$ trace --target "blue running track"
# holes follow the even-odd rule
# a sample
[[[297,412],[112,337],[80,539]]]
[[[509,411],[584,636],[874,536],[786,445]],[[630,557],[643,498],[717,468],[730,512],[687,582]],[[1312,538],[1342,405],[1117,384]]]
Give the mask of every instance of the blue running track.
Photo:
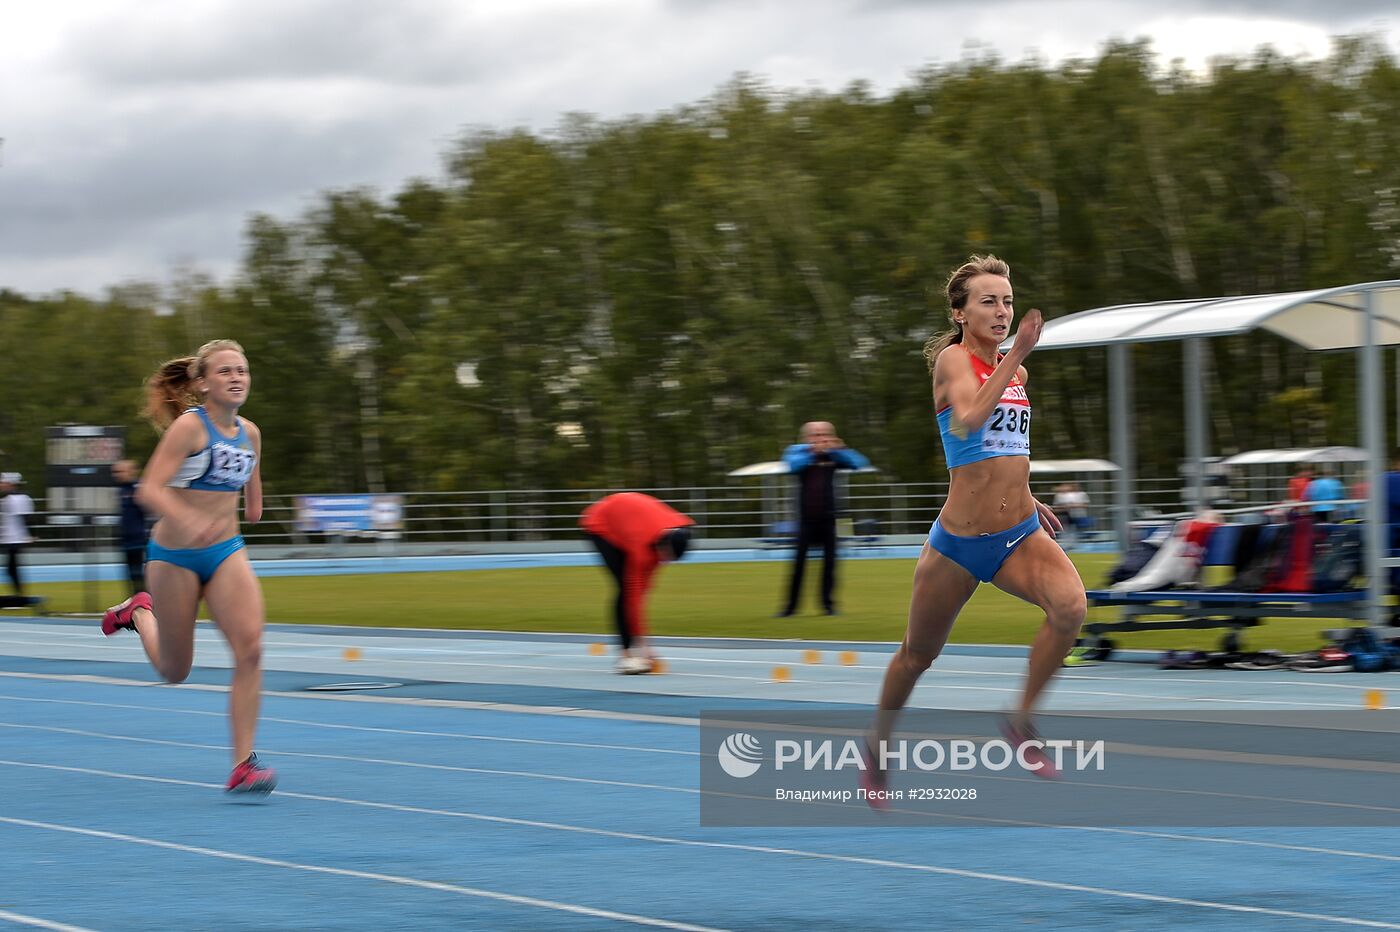
[[[1038,827],[702,828],[700,822],[698,715],[703,709],[869,708],[891,646],[662,639],[670,670],[662,676],[621,677],[578,636],[269,627],[259,754],[280,773],[279,790],[259,803],[225,798],[227,652],[211,625],[199,624],[195,674],[181,687],[156,684],[133,635],[103,639],[92,621],[7,617],[0,632],[0,926],[98,930],[285,929],[923,929],[938,928],[1145,929],[1180,925],[1204,929],[1400,928],[1394,888],[1400,868],[1400,828],[1068,828]],[[1116,663],[1065,671],[1049,701],[1054,709],[1356,709],[1370,690],[1396,691],[1397,675],[1160,671],[1146,664]],[[993,711],[1008,705],[1019,686],[1025,655],[1015,649],[966,647],[950,650],[915,692],[915,707]],[[1233,790],[1257,802],[1289,782],[1288,764],[1226,761]],[[1400,775],[1382,768],[1356,776],[1357,803],[1388,814],[1400,803]],[[382,689],[315,690],[344,682],[399,684]],[[803,664],[802,649],[820,648],[822,663]],[[860,651],[853,664],[837,663],[840,650]],[[774,681],[777,664],[791,669],[791,681]]]

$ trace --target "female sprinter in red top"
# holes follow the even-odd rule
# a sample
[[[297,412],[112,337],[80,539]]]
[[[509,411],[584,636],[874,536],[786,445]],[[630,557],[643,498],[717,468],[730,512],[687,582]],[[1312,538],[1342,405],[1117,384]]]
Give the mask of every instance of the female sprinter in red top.
[[[960,611],[981,583],[987,582],[1044,610],[1046,618],[1031,647],[1028,672],[1018,704],[1004,719],[1002,733],[1037,775],[1057,777],[1051,759],[1044,754],[1031,722],[1032,708],[1077,638],[1086,613],[1085,589],[1076,569],[1053,538],[1061,526],[1050,508],[1034,499],[1029,488],[1030,410],[1025,362],[1041,336],[1043,318],[1035,308],[1024,314],[1012,348],[1003,356],[997,349],[1008,338],[1014,314],[1009,265],[993,256],[975,256],[951,274],[946,290],[953,330],[929,341],[924,351],[933,379],[933,399],[950,476],[949,494],[916,565],[907,632],[886,673],[863,776],[868,789],[883,790],[885,777],[880,751],[916,683],[942,651]]]

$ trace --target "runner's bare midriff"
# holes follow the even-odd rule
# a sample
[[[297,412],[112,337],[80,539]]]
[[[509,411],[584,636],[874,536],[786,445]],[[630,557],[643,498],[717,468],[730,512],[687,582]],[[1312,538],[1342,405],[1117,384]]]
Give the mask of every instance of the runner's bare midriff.
[[[999,456],[951,469],[949,494],[938,520],[948,532],[961,536],[996,533],[1014,527],[1031,515],[1035,508],[1029,486],[1029,458],[1024,456]]]
[[[189,549],[214,544],[239,534],[238,506],[241,496],[236,492],[173,488],[168,491],[177,496],[187,508],[198,511],[202,518],[200,523],[205,525],[212,520],[219,521],[219,528],[213,539],[200,543],[195,543],[190,536],[192,532],[188,525],[161,518],[153,528],[153,538],[158,545],[174,549]]]

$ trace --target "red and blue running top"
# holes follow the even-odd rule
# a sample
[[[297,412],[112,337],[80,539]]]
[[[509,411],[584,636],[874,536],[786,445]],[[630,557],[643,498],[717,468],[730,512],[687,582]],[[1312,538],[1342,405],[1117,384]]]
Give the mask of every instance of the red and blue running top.
[[[1029,456],[1031,408],[1027,393],[1018,376],[1013,376],[996,407],[980,428],[969,432],[964,440],[952,433],[952,406],[946,406],[936,413],[948,468],[951,469],[994,457],[1005,456]],[[982,384],[992,376],[994,368],[967,350],[974,370]]]

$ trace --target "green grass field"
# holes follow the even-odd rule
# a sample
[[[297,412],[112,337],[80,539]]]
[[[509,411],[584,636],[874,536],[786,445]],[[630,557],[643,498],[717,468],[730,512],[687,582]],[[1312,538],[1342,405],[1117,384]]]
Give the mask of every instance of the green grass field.
[[[270,621],[288,623],[595,633],[610,634],[611,582],[600,566],[429,573],[398,573],[340,576],[276,577],[262,579]],[[804,613],[788,619],[773,619],[789,570],[785,562],[677,564],[661,571],[648,609],[655,634],[845,640],[898,641],[904,632],[913,560],[845,560],[840,565],[838,596],[843,615],[829,618],[814,611],[815,598],[809,598]],[[989,586],[983,586],[963,612],[951,638],[957,643],[1028,644],[1042,619],[1036,609]],[[1279,619],[1245,632],[1245,647],[1304,650],[1320,646],[1319,630],[1341,624],[1319,619]],[[1223,630],[1140,632],[1113,636],[1122,648],[1216,649]],[[83,612],[87,598],[84,582],[34,585],[33,592],[48,597],[51,613]],[[1091,587],[1099,585],[1114,560],[1112,555],[1074,555],[1082,576]],[[97,584],[97,603],[105,606],[126,596],[124,586],[110,582]],[[815,596],[820,564],[809,564],[808,592]],[[1091,620],[1112,620],[1109,610],[1091,610]]]

